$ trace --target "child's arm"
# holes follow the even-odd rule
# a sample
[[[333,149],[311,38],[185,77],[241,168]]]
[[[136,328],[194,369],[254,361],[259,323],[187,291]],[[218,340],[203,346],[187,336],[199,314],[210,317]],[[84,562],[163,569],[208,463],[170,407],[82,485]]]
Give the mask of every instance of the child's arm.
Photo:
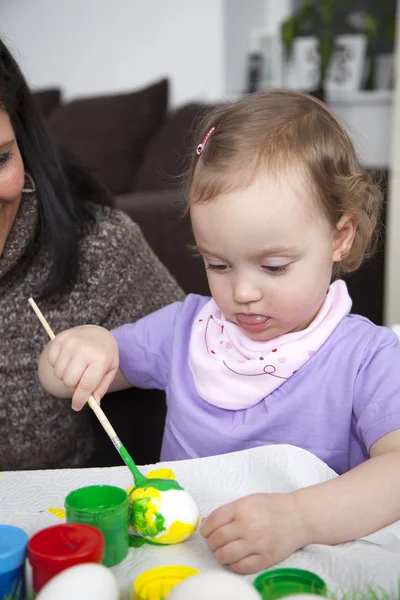
[[[207,539],[210,549],[215,552],[216,559],[222,564],[227,564],[240,573],[251,573],[268,568],[286,558],[295,551],[309,544],[334,544],[348,541],[365,536],[400,519],[400,429],[382,437],[371,447],[369,460],[334,480],[305,488],[286,494],[259,494],[247,497],[217,509],[202,523],[201,532]]]
[[[371,447],[369,460],[336,479],[323,484],[299,490],[295,493],[298,509],[304,521],[310,539],[307,543],[333,544],[347,541],[367,535],[400,519],[400,429],[382,437]]]
[[[118,345],[112,334],[102,327],[91,325],[87,325],[67,330],[57,335],[54,341],[48,343],[42,352],[39,362],[38,373],[40,382],[44,389],[54,396],[67,398],[72,397],[72,405],[75,410],[81,410],[91,394],[99,401],[107,391],[111,392],[132,387],[119,369],[119,358]]]

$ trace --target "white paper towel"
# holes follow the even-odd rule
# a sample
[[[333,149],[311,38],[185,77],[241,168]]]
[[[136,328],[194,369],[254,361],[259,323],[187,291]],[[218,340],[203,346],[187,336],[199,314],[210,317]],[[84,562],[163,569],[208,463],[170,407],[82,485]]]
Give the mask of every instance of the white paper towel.
[[[248,494],[267,492],[286,492],[334,478],[336,474],[325,464],[313,455],[301,449],[286,445],[257,448],[227,455],[156,465],[172,469],[181,485],[191,493],[198,504],[202,516],[206,515],[219,506]],[[361,540],[332,547],[317,545],[310,546],[297,552],[278,566],[310,570],[322,577],[332,592],[367,591],[368,586],[382,588],[393,598],[398,598],[400,574],[400,522]],[[59,518],[48,511],[48,507],[63,508],[65,495],[75,488],[95,484],[110,484],[126,488],[132,485],[132,476],[126,467],[22,472],[5,472],[0,478],[0,522],[16,525],[22,528],[30,535],[43,528],[61,522]],[[187,565],[203,571],[220,568],[198,532],[191,540],[177,546],[157,547],[146,545],[138,549],[131,549],[127,558],[113,569],[123,591],[131,590],[133,580],[142,572],[152,567],[166,565]],[[156,466],[142,468],[144,474]]]

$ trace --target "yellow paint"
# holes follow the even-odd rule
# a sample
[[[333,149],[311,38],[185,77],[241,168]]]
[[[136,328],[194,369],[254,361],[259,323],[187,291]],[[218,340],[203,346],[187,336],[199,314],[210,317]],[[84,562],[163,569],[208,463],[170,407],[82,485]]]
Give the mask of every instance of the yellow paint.
[[[139,488],[135,489],[133,485],[132,487],[128,488],[127,492],[131,501],[133,501],[136,499],[141,499],[149,497],[155,500],[161,501],[161,495],[160,491],[155,488],[151,487],[143,488]]]
[[[196,531],[198,524],[198,518],[196,522],[197,523],[193,524],[184,523],[180,521],[174,521],[169,528],[166,533],[162,534],[156,538],[156,542],[160,544],[174,544],[182,542],[189,538]]]
[[[66,517],[66,513],[65,509],[59,508],[49,507],[47,508],[48,512],[49,512],[54,515],[61,519],[63,519]]]
[[[169,469],[161,468],[150,472],[145,476],[148,478],[157,478],[171,480],[175,480],[176,478],[174,472]]]
[[[0,476],[3,476],[5,474],[1,473],[0,472]]]
[[[134,600],[163,600],[176,585],[185,579],[199,573],[198,570],[183,566],[168,566],[166,567],[157,567],[144,572],[136,578],[133,586],[134,594]]]

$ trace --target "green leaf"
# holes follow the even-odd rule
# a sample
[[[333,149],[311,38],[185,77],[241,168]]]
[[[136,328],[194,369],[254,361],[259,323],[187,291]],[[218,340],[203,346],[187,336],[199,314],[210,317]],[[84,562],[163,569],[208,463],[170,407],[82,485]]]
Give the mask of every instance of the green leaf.
[[[378,36],[378,22],[377,18],[370,13],[364,12],[361,13],[362,21],[362,26],[364,31],[369,39],[376,40]]]
[[[281,27],[281,35],[282,41],[287,51],[291,50],[294,40],[296,36],[296,26],[294,17],[291,18],[284,22]]]

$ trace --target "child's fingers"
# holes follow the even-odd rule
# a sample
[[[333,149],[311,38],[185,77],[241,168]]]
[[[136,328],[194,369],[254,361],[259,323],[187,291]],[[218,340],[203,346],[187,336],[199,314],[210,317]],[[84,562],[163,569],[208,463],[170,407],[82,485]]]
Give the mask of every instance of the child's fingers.
[[[62,377],[59,377],[63,382],[65,386],[73,390],[78,386],[83,375],[88,365],[85,361],[78,357],[74,357],[70,359],[65,369]],[[56,364],[55,373],[58,376],[56,372],[57,365]]]
[[[219,549],[215,553],[215,557],[218,562],[223,565],[229,565],[243,560],[252,553],[245,541],[241,540],[236,540]]]
[[[234,521],[217,529],[212,532],[207,539],[208,546],[210,550],[214,552],[219,549],[236,540],[240,539],[240,534],[238,528],[235,524],[235,521]]]
[[[99,402],[107,392],[111,384],[115,377],[118,368],[114,368],[105,375],[102,380],[100,384],[97,388],[93,393],[94,398]]]
[[[67,330],[60,333],[48,344],[47,357],[49,362],[51,366],[54,366],[57,360],[62,352],[70,356],[70,357],[74,355],[73,347],[71,351],[71,339],[70,330]]]
[[[213,512],[206,518],[201,522],[200,532],[203,537],[207,538],[217,529],[224,526],[234,520],[235,514],[235,503],[231,503],[217,509]]]
[[[60,353],[57,358],[53,366],[55,376],[59,379],[65,384],[64,378],[70,367],[71,357],[65,354]]]
[[[52,367],[54,367],[59,356],[60,355],[61,347],[57,342],[57,340],[54,340],[47,345],[47,359],[49,363]]]
[[[236,573],[241,575],[245,575],[257,573],[264,570],[269,567],[273,566],[273,563],[267,563],[262,555],[258,554],[252,554],[240,560],[229,565],[232,570]]]
[[[85,405],[93,391],[97,389],[103,379],[105,370],[102,364],[95,363],[91,363],[82,374],[79,382],[72,397],[72,408],[79,411]]]

